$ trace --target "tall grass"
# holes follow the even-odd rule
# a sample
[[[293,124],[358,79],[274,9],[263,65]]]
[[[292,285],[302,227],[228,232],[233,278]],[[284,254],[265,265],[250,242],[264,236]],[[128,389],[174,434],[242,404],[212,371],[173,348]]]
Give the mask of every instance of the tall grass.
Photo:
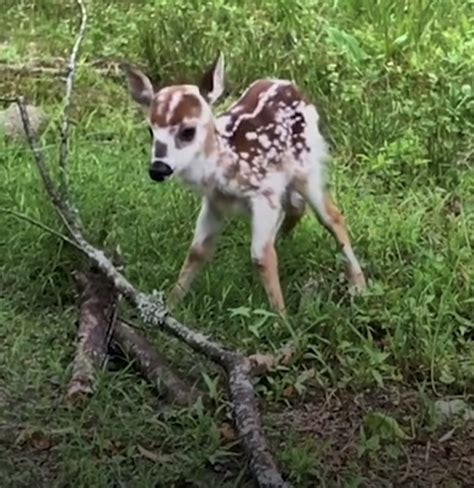
[[[290,315],[287,324],[275,321],[250,262],[248,224],[233,221],[225,227],[214,261],[201,276],[178,312],[179,317],[217,338],[246,352],[273,352],[290,340],[298,347],[295,362],[259,382],[258,391],[265,400],[287,406],[289,385],[303,397],[317,389],[416,384],[454,393],[472,392],[474,381],[474,315],[473,284],[474,173],[472,169],[474,122],[473,78],[474,52],[473,1],[447,0],[241,0],[237,1],[89,0],[90,19],[82,60],[123,59],[142,65],[160,84],[196,79],[220,49],[226,55],[229,96],[223,107],[255,79],[268,76],[294,79],[319,106],[334,155],[330,176],[332,191],[345,214],[355,246],[371,283],[365,297],[353,298],[347,293],[342,261],[331,238],[309,214],[290,239],[278,241],[280,272]],[[169,485],[199,478],[209,485],[209,464],[227,463],[234,452],[220,443],[217,422],[225,418],[220,398],[216,413],[206,414],[199,405],[195,412],[159,414],[150,391],[127,371],[103,382],[85,411],[77,415],[56,409],[58,383],[67,381],[76,320],[74,283],[70,271],[82,265],[75,252],[50,235],[0,214],[0,380],[8,395],[27,403],[10,411],[15,421],[36,425],[52,425],[62,440],[55,452],[61,453],[59,482],[81,486],[106,486],[119,480],[152,487],[156,478]],[[141,115],[127,95],[124,80],[110,80],[81,65],[74,98],[71,149],[71,186],[90,240],[111,250],[120,244],[128,277],[142,289],[171,289],[191,238],[199,203],[196,197],[174,184],[154,186],[146,175],[150,141]],[[74,0],[6,1],[0,21],[0,61],[17,63],[36,58],[67,55],[77,23]],[[25,145],[8,143],[0,136],[0,207],[12,207],[61,230],[41,187]],[[0,80],[0,92],[20,92],[55,115],[64,90],[61,80],[7,76]],[[309,487],[314,479],[314,453],[296,449],[294,457],[285,445],[280,449],[293,481]],[[198,376],[205,368],[173,341],[149,330],[147,334],[184,370]],[[136,456],[133,446],[138,443],[170,451],[172,461],[152,464]],[[57,137],[54,121],[43,139],[51,166],[56,170]],[[17,467],[11,455],[14,487],[35,483],[39,475]],[[215,381],[207,376],[203,388]]]
[[[255,78],[270,76],[293,78],[316,100],[325,117],[335,159],[330,181],[347,216],[353,237],[373,282],[368,298],[354,304],[345,296],[337,278],[341,265],[326,234],[308,217],[290,244],[282,244],[282,277],[290,306],[295,313],[294,328],[272,329],[272,320],[255,318],[246,308],[265,307],[265,299],[250,267],[242,269],[240,263],[248,257],[248,230],[243,223],[231,227],[221,242],[217,261],[202,277],[184,312],[191,319],[202,319],[210,331],[251,350],[263,340],[275,345],[291,336],[313,351],[308,355],[325,366],[322,381],[392,378],[413,374],[418,378],[428,374],[459,386],[473,378],[472,359],[465,351],[473,309],[469,278],[472,274],[472,172],[474,105],[472,90],[473,41],[472,4],[453,1],[324,1],[311,0],[174,2],[160,0],[144,2],[90,2],[91,20],[83,58],[114,57],[142,64],[162,84],[181,78],[194,79],[220,49],[226,54],[231,99]],[[90,233],[100,244],[122,246],[130,276],[144,287],[168,287],[175,278],[192,233],[198,203],[193,196],[174,186],[154,187],[147,182],[144,170],[149,140],[123,87],[82,69],[75,101],[78,125],[74,135],[72,179],[76,198]],[[70,303],[73,297],[68,272],[75,255],[36,229],[26,228],[2,215],[2,281],[18,303],[28,300],[37,305]],[[54,24],[48,16],[55,7],[68,14],[74,4],[45,1],[11,5],[8,14],[24,21],[17,32],[9,31],[16,55],[27,56],[32,34],[43,56],[61,53],[70,46],[69,36],[76,22],[67,17]],[[53,225],[55,220],[41,193],[24,148],[1,145],[2,206],[13,206]],[[321,290],[304,312],[297,314],[301,288],[314,268],[321,277]],[[36,82],[24,85],[53,108],[61,93],[58,85],[46,91]],[[380,357],[378,342],[385,336],[385,352]],[[227,320],[239,334],[227,330]],[[47,150],[55,157],[54,145]],[[45,142],[54,142],[50,133]]]

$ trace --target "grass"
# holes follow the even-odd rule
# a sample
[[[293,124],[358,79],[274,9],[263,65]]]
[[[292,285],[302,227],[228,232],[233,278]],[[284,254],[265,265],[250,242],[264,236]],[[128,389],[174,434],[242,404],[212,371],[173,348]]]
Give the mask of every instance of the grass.
[[[316,480],[328,486],[368,486],[363,454],[346,461],[345,477],[336,479],[318,444],[291,431],[284,436],[285,415],[311,404],[323,392],[339,391],[350,396],[366,389],[424,392],[418,400],[437,392],[446,395],[471,395],[474,386],[472,256],[474,219],[473,132],[473,3],[453,0],[297,1],[188,2],[175,5],[168,0],[107,2],[89,1],[90,19],[82,60],[125,58],[144,66],[161,84],[183,77],[191,79],[214,57],[217,46],[225,51],[231,100],[254,78],[266,76],[294,77],[317,103],[326,121],[325,131],[334,150],[329,182],[349,224],[353,242],[371,281],[366,296],[351,298],[340,275],[345,267],[332,239],[309,214],[291,237],[278,243],[282,282],[290,313],[287,324],[274,320],[250,263],[248,223],[229,221],[212,264],[201,277],[179,311],[182,320],[245,352],[274,351],[290,340],[298,346],[295,362],[257,384],[273,444],[294,486],[311,486]],[[100,486],[156,486],[156,478],[165,486],[223,486],[251,486],[236,446],[219,438],[219,427],[228,420],[222,391],[215,390],[214,409],[166,410],[153,391],[129,369],[102,374],[97,393],[83,411],[66,410],[61,400],[73,353],[76,314],[71,270],[78,266],[77,254],[51,235],[1,213],[0,406],[5,410],[0,426],[5,432],[0,473],[7,486],[57,485]],[[120,243],[129,279],[145,290],[171,288],[190,240],[198,207],[197,198],[174,184],[155,186],[146,177],[149,139],[140,115],[128,98],[123,81],[101,77],[85,66],[80,68],[73,110],[75,124],[71,144],[71,179],[73,194],[91,240],[111,250]],[[73,2],[7,2],[0,24],[0,59],[10,63],[67,55],[77,23]],[[0,206],[18,210],[61,230],[41,189],[27,149],[20,144],[8,144],[0,140]],[[43,139],[52,162],[57,160],[56,117],[61,107],[62,85],[55,79],[6,76],[0,83],[0,93],[21,92],[53,114],[53,123]],[[163,347],[179,368],[201,379],[204,388],[216,381],[217,372],[154,330],[147,335]],[[432,434],[420,416],[411,415],[401,425],[416,423],[416,437]],[[386,452],[361,433],[358,452]],[[271,417],[276,410],[285,413],[276,424]],[[391,477],[383,472],[376,487]]]

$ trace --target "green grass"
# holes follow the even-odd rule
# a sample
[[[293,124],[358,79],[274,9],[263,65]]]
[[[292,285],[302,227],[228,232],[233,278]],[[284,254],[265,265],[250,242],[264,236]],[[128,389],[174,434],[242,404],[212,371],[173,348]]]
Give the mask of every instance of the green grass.
[[[347,294],[343,262],[331,238],[309,214],[291,237],[278,242],[282,283],[290,314],[287,324],[274,319],[250,262],[248,223],[229,221],[213,262],[201,276],[177,314],[185,322],[244,352],[274,351],[290,340],[297,345],[298,356],[292,365],[259,382],[258,389],[266,411],[290,407],[286,387],[295,385],[302,401],[310,402],[315,391],[377,389],[392,385],[456,394],[472,394],[474,384],[472,254],[474,220],[473,127],[474,115],[473,82],[474,52],[473,3],[453,0],[396,1],[392,0],[335,1],[185,2],[175,6],[169,0],[107,2],[89,1],[90,21],[82,59],[125,59],[143,65],[161,84],[183,77],[193,79],[221,48],[227,59],[230,100],[254,78],[267,76],[292,77],[318,102],[334,152],[330,176],[332,190],[348,221],[355,249],[366,269],[371,287],[364,297],[352,298]],[[71,271],[80,263],[74,251],[41,230],[0,213],[0,301],[1,369],[0,409],[5,404],[5,423],[22,430],[48,432],[54,447],[50,470],[18,454],[20,447],[3,446],[17,454],[1,465],[12,486],[31,486],[40,472],[54,473],[58,486],[67,486],[73,479],[78,486],[153,486],[157,478],[166,486],[181,486],[216,476],[218,486],[239,486],[239,470],[246,466],[237,449],[219,441],[217,429],[226,416],[221,393],[212,410],[164,411],[152,390],[130,370],[103,374],[97,392],[84,411],[67,411],[61,400],[74,350],[75,296]],[[80,68],[73,108],[75,123],[71,143],[71,186],[90,240],[110,250],[120,243],[128,277],[142,290],[171,289],[191,238],[199,200],[175,184],[155,186],[146,175],[149,141],[141,116],[128,98],[124,81],[100,77],[84,66]],[[0,24],[0,60],[15,63],[67,54],[78,22],[73,2],[44,1],[7,3]],[[22,211],[56,229],[61,229],[41,188],[27,147],[0,142],[0,206]],[[0,83],[0,93],[19,92],[57,116],[64,87],[57,79],[6,76]],[[313,448],[289,440],[278,455],[296,486],[309,486],[326,472]],[[149,330],[148,337],[162,345],[180,369],[199,378],[205,370],[213,379],[218,374],[173,341]],[[58,153],[55,120],[43,140],[52,166]],[[153,463],[138,452],[137,444],[160,454],[165,462]],[[318,284],[300,307],[302,290],[311,278]],[[215,466],[232,471],[229,481]]]

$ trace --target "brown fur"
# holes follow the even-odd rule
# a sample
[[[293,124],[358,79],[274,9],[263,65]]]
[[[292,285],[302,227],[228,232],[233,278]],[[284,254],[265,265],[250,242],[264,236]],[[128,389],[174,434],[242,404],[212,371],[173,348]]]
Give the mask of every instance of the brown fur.
[[[349,243],[349,238],[344,218],[339,210],[332,201],[330,196],[327,193],[325,196],[325,206],[329,221],[325,223],[325,225],[335,238],[340,246],[343,247]]]
[[[258,132],[258,136],[266,136],[272,145],[276,143],[284,149],[291,148],[296,158],[306,146],[304,136],[304,120],[302,114],[295,112],[295,114],[284,128],[288,133],[279,136],[275,132],[276,122],[276,113],[281,106],[290,107],[292,103],[305,102],[304,97],[294,85],[286,85],[278,87],[273,96],[269,97],[265,106],[250,118],[240,118],[244,115],[252,115],[261,100],[260,96],[265,96],[272,85],[272,81],[262,80],[251,86],[236,106],[224,115],[229,116],[229,121],[226,126],[226,132],[232,132],[229,143],[237,153],[248,153],[250,156],[248,160],[249,164],[253,167],[254,156],[268,154],[268,148],[262,145],[258,138],[249,139],[246,134]],[[279,152],[269,162],[274,165],[282,164],[281,153]],[[258,168],[261,177],[265,176],[267,168]]]
[[[201,101],[195,95],[185,92],[182,87],[173,87],[173,89],[164,89],[153,101],[150,108],[150,123],[159,127],[165,127],[178,125],[186,118],[198,118],[202,112]],[[176,94],[180,95],[180,100],[170,114],[171,101]]]
[[[174,288],[171,293],[168,301],[170,306],[175,305],[188,292],[191,285],[197,275],[211,257],[213,249],[213,239],[207,239],[199,246],[190,247],[185,260],[182,266],[178,280]]]

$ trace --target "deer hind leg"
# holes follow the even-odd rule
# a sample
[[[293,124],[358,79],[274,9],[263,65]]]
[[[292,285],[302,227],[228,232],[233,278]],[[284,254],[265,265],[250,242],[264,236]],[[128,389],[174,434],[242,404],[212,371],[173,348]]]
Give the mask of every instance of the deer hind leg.
[[[304,199],[296,190],[291,190],[288,192],[288,196],[284,206],[285,214],[283,222],[281,226],[281,231],[283,235],[289,235],[293,230],[299,222],[305,213],[306,209],[306,204]]]
[[[344,217],[333,202],[328,192],[323,189],[322,183],[317,174],[313,174],[308,179],[305,186],[304,196],[313,210],[317,218],[332,235],[340,247],[348,262],[348,271],[350,283],[357,292],[361,292],[366,289],[366,282],[365,277],[358,260],[353,250]]]
[[[210,260],[212,256],[217,235],[222,225],[222,218],[212,207],[208,201],[204,198],[196,224],[193,240],[190,246],[176,283],[168,298],[168,304],[171,308],[184,298],[190,289],[193,282],[206,263]]]
[[[285,315],[285,306],[280,283],[278,269],[278,259],[275,247],[275,238],[278,230],[282,222],[283,213],[281,207],[273,208],[266,198],[256,198],[252,203],[252,233],[251,254],[252,260],[258,272],[270,304],[272,308],[281,314]]]

